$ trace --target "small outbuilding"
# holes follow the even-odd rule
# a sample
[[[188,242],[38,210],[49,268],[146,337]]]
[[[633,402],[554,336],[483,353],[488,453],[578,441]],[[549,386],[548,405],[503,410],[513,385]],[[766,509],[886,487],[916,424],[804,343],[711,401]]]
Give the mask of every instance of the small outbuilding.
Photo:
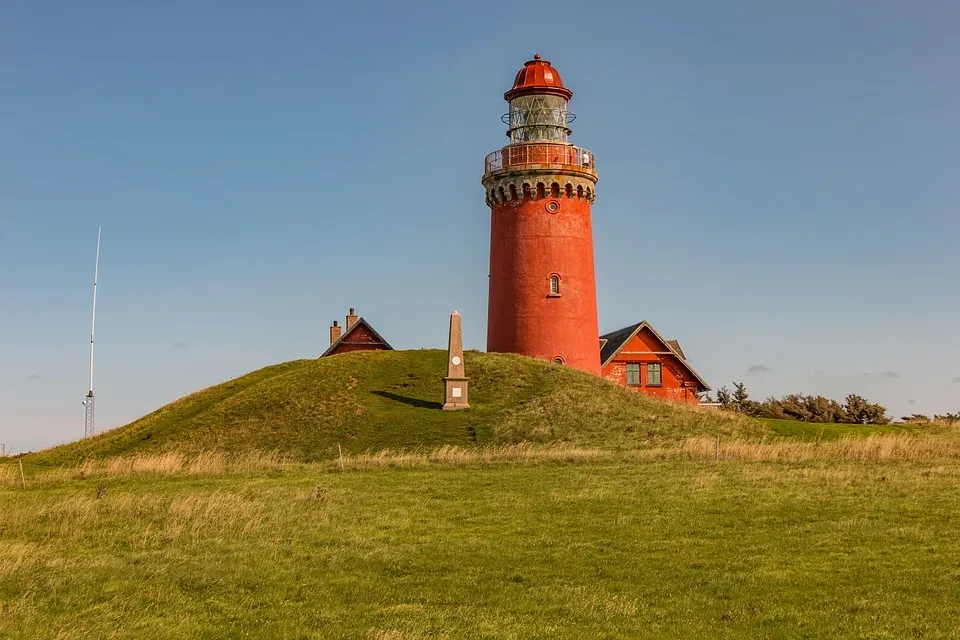
[[[635,391],[661,398],[699,406],[699,394],[709,391],[710,387],[688,362],[677,340],[666,340],[646,321],[600,336],[601,362],[601,376]]]
[[[350,308],[345,320],[345,325],[341,327],[337,321],[333,321],[330,330],[330,346],[320,357],[325,357],[355,351],[392,350],[390,345],[364,318],[357,316],[354,308]]]

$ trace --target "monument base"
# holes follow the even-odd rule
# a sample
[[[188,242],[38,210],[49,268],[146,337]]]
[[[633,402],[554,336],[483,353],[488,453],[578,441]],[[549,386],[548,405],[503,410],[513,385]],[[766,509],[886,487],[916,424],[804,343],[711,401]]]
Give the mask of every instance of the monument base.
[[[444,377],[445,387],[445,401],[443,405],[443,410],[456,410],[470,408],[467,400],[468,378],[456,378]]]

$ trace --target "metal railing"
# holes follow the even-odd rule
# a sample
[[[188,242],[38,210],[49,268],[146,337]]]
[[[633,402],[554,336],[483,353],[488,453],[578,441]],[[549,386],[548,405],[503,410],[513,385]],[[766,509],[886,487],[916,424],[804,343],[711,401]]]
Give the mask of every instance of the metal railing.
[[[530,164],[567,165],[582,167],[591,171],[595,171],[595,156],[591,151],[571,145],[544,143],[526,143],[528,144],[510,145],[487,155],[485,159],[485,174],[502,169]]]

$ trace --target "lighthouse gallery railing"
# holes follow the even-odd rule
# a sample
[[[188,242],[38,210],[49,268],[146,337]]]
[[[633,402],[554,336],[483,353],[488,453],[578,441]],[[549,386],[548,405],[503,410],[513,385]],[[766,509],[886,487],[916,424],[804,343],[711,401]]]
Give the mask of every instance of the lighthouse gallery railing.
[[[544,143],[510,145],[487,155],[485,159],[485,174],[514,166],[533,164],[562,165],[572,165],[595,171],[595,155],[590,151],[576,146]]]

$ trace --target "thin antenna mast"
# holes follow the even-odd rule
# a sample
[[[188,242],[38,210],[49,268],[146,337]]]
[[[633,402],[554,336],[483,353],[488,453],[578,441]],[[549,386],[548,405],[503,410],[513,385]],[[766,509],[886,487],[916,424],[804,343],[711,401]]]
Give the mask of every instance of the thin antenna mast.
[[[98,227],[98,235],[95,266],[95,271],[93,285],[93,304],[90,342],[89,377],[89,391],[83,403],[85,407],[85,437],[91,436],[95,433],[94,408],[94,393],[93,389],[94,379],[94,350],[97,288],[99,265],[100,240],[102,227]]]

